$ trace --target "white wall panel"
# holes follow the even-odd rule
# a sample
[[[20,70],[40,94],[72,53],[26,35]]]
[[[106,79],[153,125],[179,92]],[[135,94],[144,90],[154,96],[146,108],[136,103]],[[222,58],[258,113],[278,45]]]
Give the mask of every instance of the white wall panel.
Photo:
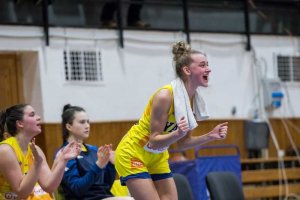
[[[40,73],[40,81],[34,81],[41,86],[26,84],[29,88],[25,89],[27,100],[41,109],[44,122],[59,122],[62,108],[64,104],[69,103],[76,105],[83,106],[88,112],[92,121],[109,121],[134,120],[139,118],[151,94],[159,87],[170,82],[175,76],[172,64],[171,46],[173,42],[186,39],[181,32],[124,31],[124,40],[125,48],[119,48],[118,32],[113,30],[81,29],[72,29],[54,28],[50,29],[50,46],[45,47],[41,29],[29,27],[9,28],[0,28],[0,51],[37,52],[38,71],[33,73]],[[251,116],[254,110],[260,108],[261,88],[260,80],[264,77],[272,78],[276,77],[275,55],[279,54],[290,55],[299,55],[299,37],[277,36],[251,36],[253,51],[248,53],[245,49],[245,43],[246,39],[244,35],[226,34],[209,34],[191,33],[192,47],[207,53],[209,64],[212,70],[208,88],[202,88],[203,96],[207,103],[211,118],[247,118]],[[64,79],[64,68],[63,53],[64,49],[78,49],[101,50],[104,82],[100,84],[69,84]],[[294,83],[285,85],[283,91],[285,95],[282,108],[270,113],[271,116],[280,117],[300,117],[300,83]],[[30,73],[26,70],[24,81],[31,79]],[[30,89],[38,90],[40,88],[42,92],[30,93]],[[33,99],[32,94],[41,99],[39,103]],[[24,31],[26,37],[22,37],[18,31]],[[236,114],[232,116],[232,109],[236,109]],[[254,62],[254,57],[259,62]]]

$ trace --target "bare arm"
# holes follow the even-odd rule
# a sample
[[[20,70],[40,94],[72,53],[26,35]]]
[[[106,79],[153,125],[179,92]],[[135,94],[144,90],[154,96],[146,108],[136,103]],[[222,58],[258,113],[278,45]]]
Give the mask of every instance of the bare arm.
[[[76,142],[71,142],[66,146],[62,149],[58,153],[54,161],[54,163],[51,171],[46,161],[45,155],[42,153],[44,159],[42,164],[42,168],[40,174],[39,183],[44,190],[49,193],[51,193],[55,191],[59,185],[63,177],[66,164],[70,159],[72,159],[76,158],[79,154],[81,149],[79,144]],[[41,151],[42,152],[40,148],[39,151]]]
[[[151,133],[149,141],[151,148],[157,149],[162,148],[169,146],[180,139],[181,138],[187,133],[189,129],[186,121],[183,117],[178,124],[178,129],[168,134],[161,134],[164,130],[166,123],[168,119],[168,112],[170,108],[172,102],[172,98],[173,98],[170,92],[166,89],[163,89],[160,91],[154,96],[152,104],[151,121]]]
[[[17,194],[19,198],[24,199],[28,197],[33,190],[34,187],[38,179],[38,174],[40,173],[43,160],[42,156],[39,151],[38,152],[34,143],[31,144],[31,148],[34,156],[34,159],[33,164],[30,169],[25,176],[22,172],[16,156],[15,153],[12,148],[8,145],[4,144],[0,145],[0,153],[1,157],[0,162],[0,168],[1,172],[10,185],[13,192]]]
[[[204,135],[198,136],[191,136],[191,134],[186,135],[186,136],[178,141],[178,148],[182,150],[185,150],[189,148],[193,148],[200,145],[216,140],[220,140],[225,138],[227,134],[228,124],[228,122],[224,122],[216,126],[213,130],[208,133]]]

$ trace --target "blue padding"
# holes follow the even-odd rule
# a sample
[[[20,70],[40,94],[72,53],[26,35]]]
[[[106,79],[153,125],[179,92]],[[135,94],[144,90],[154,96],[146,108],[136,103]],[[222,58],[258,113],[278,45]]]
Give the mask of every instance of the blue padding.
[[[230,171],[236,173],[236,174],[239,178],[239,179],[241,183],[241,167],[240,163],[239,156],[212,156],[210,157],[199,157],[196,159],[197,167],[199,172],[200,186],[198,190],[200,194],[200,196],[199,200],[207,200],[209,199],[207,193],[207,188],[205,180],[206,175],[210,172],[215,171]]]
[[[196,149],[196,160],[176,162],[170,162],[170,168],[173,173],[179,173],[185,175],[188,179],[192,189],[195,200],[209,200],[209,195],[207,191],[207,188],[205,180],[206,175],[210,172],[215,171],[230,171],[235,173],[239,179],[242,185],[241,178],[241,171],[240,156],[238,147],[231,145],[224,146],[216,145],[217,146],[201,147],[200,149]],[[199,156],[198,151],[205,149],[213,149],[215,148],[233,148],[237,150],[237,154],[233,155],[215,156]]]
[[[191,161],[170,162],[170,168],[172,172],[173,173],[177,173],[182,174],[186,176],[192,188],[193,195],[195,200],[200,199],[200,195],[199,190],[201,181],[200,180],[198,174],[199,174],[198,169],[196,166],[196,162],[195,160],[191,160]]]

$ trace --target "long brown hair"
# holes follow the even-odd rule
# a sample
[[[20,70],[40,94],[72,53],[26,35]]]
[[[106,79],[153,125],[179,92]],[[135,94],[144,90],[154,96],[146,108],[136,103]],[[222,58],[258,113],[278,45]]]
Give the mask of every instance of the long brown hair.
[[[4,133],[6,132],[10,134],[11,136],[15,136],[18,132],[18,129],[16,123],[18,120],[22,120],[24,116],[24,110],[27,105],[28,107],[28,104],[17,104],[1,111],[0,116],[0,140],[2,141],[4,138]]]

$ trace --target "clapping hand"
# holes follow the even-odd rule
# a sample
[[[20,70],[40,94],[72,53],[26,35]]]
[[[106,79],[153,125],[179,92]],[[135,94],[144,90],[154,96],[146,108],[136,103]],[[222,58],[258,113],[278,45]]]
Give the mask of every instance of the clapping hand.
[[[72,141],[58,152],[57,157],[61,157],[60,156],[65,160],[67,161],[75,158],[80,154],[81,150],[81,144],[75,141]]]
[[[43,158],[40,153],[37,149],[35,143],[35,138],[33,138],[29,145],[30,145],[31,150],[33,155],[35,164],[39,165],[40,164],[42,163],[43,159]]]
[[[112,150],[112,145],[110,144],[111,145],[107,145],[101,146],[99,147],[97,153],[98,161],[97,159],[96,163],[100,168],[104,168],[110,160],[110,153]]]
[[[116,151],[112,150],[112,147],[110,151],[109,161],[113,164],[115,163],[115,152]]]

